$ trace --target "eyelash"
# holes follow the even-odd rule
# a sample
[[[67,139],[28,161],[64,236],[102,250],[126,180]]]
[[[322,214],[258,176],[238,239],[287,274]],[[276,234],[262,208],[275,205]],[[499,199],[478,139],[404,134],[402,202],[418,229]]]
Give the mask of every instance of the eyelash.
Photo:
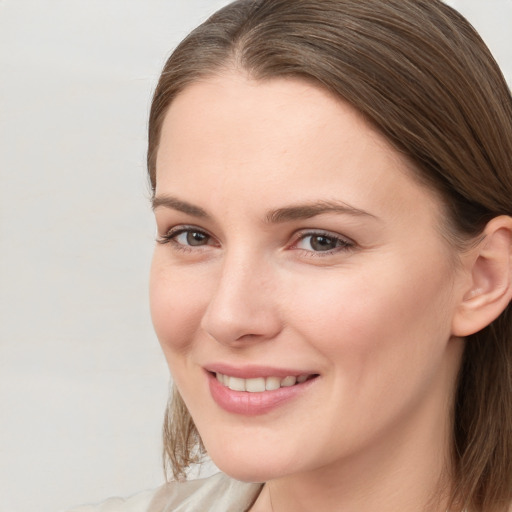
[[[293,249],[299,250],[311,257],[322,257],[331,255],[340,252],[346,252],[354,249],[356,246],[355,242],[345,237],[325,231],[304,231],[297,234],[293,243],[289,247]],[[159,237],[156,241],[160,244],[172,244],[173,248],[177,250],[189,252],[201,249],[209,244],[194,246],[181,243],[176,240],[181,234],[188,233],[193,233],[201,235],[212,241],[213,237],[205,231],[194,226],[179,226],[170,230],[166,234]],[[296,246],[309,237],[314,238],[323,238],[330,241],[335,244],[334,248],[324,251],[319,251],[304,249]]]
[[[321,257],[328,256],[340,252],[346,252],[354,249],[356,245],[352,240],[334,233],[323,231],[305,231],[298,234],[296,241],[294,241],[291,247],[293,247],[306,253],[311,257]],[[308,238],[316,238],[323,238],[335,244],[334,248],[324,251],[318,251],[298,248],[297,245],[301,242]]]
[[[194,249],[194,246],[188,245],[183,244],[177,241],[177,237],[182,234],[187,233],[194,233],[202,235],[210,239],[214,238],[203,230],[195,227],[196,226],[179,226],[170,230],[166,234],[161,236],[157,238],[156,242],[163,245],[166,244],[171,244],[173,248],[179,251],[183,251],[188,252],[200,249],[205,246],[198,245]]]

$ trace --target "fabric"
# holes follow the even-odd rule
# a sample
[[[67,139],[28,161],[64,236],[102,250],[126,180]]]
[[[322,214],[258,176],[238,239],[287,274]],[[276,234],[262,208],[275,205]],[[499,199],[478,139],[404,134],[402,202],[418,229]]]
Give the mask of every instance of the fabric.
[[[155,495],[155,490],[152,491],[146,491],[135,495],[127,499],[119,498],[111,498],[99,504],[93,505],[87,505],[74,508],[66,512],[149,512],[149,506]]]
[[[252,505],[261,491],[262,484],[255,484],[239,482],[221,473],[218,473],[208,478],[188,481],[183,483],[171,482],[166,484],[155,491],[148,491],[138,494],[127,499],[117,498],[112,498],[100,504],[78,507],[67,512],[246,512]]]

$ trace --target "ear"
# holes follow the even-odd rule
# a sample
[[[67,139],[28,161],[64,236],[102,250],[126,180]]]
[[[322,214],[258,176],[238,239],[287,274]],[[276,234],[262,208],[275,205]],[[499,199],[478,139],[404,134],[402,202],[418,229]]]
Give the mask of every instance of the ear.
[[[479,331],[496,319],[505,309],[512,299],[512,217],[506,216],[500,216],[491,220],[485,228],[481,242],[464,257],[464,263],[465,273],[468,277],[464,287],[462,299],[455,313],[452,324],[452,336],[464,337]]]

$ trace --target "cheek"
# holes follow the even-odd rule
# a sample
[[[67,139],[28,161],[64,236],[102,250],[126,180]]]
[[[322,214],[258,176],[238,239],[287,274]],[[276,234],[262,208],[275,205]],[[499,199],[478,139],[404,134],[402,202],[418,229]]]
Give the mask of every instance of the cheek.
[[[151,268],[150,281],[150,306],[153,325],[160,343],[168,361],[170,357],[188,352],[200,323],[203,312],[207,302],[202,284],[198,277],[168,266],[160,255],[155,254]]]
[[[316,279],[310,281],[310,286],[295,286],[295,293],[286,311],[296,320],[287,324],[294,325],[297,335],[312,347],[325,363],[323,370],[326,378],[326,403],[341,405],[327,408],[326,417],[331,418],[323,424],[321,437],[332,440],[332,446],[349,441],[355,445],[366,436],[370,436],[416,408],[427,396],[435,394],[445,370],[446,346],[450,331],[449,310],[450,287],[443,271],[437,267],[437,274],[431,269],[405,273],[400,265],[395,272],[389,265],[379,267],[376,263],[371,271],[367,266],[365,272],[345,271],[321,281]],[[347,411],[350,411],[350,424],[346,423]],[[345,441],[339,440],[342,431]]]
[[[416,265],[413,271],[405,271],[407,265],[386,261],[381,263],[377,262],[363,269],[351,268],[318,279],[302,280],[300,286],[295,283],[288,310],[299,323],[303,337],[313,341],[316,348],[335,364],[348,364],[355,371],[357,367],[365,371],[370,363],[379,374],[386,366],[393,365],[410,357],[420,358],[422,354],[433,350],[436,343],[440,351],[450,335],[450,273],[448,268],[437,264],[430,268]]]

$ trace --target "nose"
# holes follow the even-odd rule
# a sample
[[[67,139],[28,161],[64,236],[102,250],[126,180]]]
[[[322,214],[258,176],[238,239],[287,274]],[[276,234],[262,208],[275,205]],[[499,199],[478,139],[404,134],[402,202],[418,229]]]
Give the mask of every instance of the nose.
[[[213,295],[206,309],[201,322],[202,329],[218,342],[223,344],[235,346],[241,345],[245,346],[249,342],[259,342],[273,339],[282,329],[276,295],[276,280],[270,264],[255,258],[236,257],[225,260],[214,290]]]

